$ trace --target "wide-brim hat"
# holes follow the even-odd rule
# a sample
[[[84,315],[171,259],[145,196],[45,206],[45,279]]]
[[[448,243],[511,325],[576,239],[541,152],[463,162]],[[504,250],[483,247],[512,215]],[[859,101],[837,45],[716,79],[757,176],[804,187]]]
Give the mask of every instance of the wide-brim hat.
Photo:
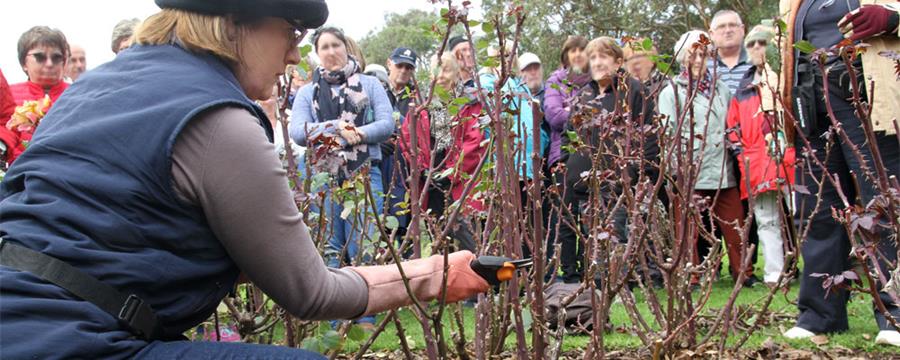
[[[324,0],[154,0],[160,8],[171,8],[212,15],[236,15],[249,18],[262,17],[273,17],[284,18],[295,25],[308,29],[317,28],[325,23],[328,17],[328,7]]]

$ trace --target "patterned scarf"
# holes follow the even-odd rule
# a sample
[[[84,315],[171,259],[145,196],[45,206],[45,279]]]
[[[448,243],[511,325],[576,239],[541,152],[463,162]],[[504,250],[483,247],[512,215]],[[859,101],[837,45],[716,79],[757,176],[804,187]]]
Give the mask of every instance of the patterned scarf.
[[[436,151],[444,151],[450,147],[453,143],[452,129],[457,117],[451,116],[447,110],[450,104],[444,104],[439,101],[429,105],[431,131],[435,139],[434,147]],[[477,88],[465,86],[459,83],[452,94],[468,99],[467,105],[472,104],[478,101],[478,95]],[[463,106],[459,106],[459,110],[462,110]]]
[[[313,109],[316,113],[319,121],[341,120],[349,122],[360,128],[368,123],[366,116],[370,103],[360,81],[358,62],[350,55],[347,64],[341,69],[337,71],[329,71],[319,66],[314,74],[313,84]],[[369,156],[368,147],[365,143],[343,148],[340,155],[345,162],[343,175],[348,176],[367,162]],[[339,85],[336,89],[332,85]]]
[[[702,77],[698,82],[697,79],[693,79],[695,82],[694,86],[699,90],[700,94],[704,95],[707,98],[711,96],[711,90],[712,80],[710,72],[707,69]],[[687,68],[679,75],[685,79],[690,79]]]

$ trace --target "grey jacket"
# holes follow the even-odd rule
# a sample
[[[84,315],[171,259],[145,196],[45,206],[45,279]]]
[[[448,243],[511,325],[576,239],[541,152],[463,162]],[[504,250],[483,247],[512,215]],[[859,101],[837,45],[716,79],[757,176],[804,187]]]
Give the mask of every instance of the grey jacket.
[[[694,113],[693,120],[689,115],[685,115],[685,123],[682,127],[680,133],[685,142],[689,141],[692,127],[695,135],[693,141],[694,159],[671,159],[673,165],[677,166],[679,162],[690,161],[699,163],[700,171],[695,190],[712,190],[737,186],[737,182],[733,170],[733,160],[726,147],[726,117],[731,99],[731,93],[729,87],[719,79],[712,90],[712,100],[699,92],[693,100],[692,104]],[[658,100],[658,112],[665,117],[661,121],[666,127],[667,135],[672,138],[677,127],[678,118],[687,111],[686,101],[687,95],[687,79],[679,76],[674,79],[675,89],[671,83],[661,91]],[[669,147],[661,143],[661,150],[665,151]],[[675,154],[662,154],[662,156],[675,156]],[[676,91],[677,87],[678,101],[676,105]],[[696,135],[703,135],[697,139]]]

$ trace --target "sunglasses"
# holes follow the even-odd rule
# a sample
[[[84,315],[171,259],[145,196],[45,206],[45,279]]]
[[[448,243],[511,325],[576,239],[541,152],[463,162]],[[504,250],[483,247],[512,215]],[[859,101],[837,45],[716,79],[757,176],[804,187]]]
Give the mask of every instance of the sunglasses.
[[[750,48],[754,48],[752,47],[759,46],[766,47],[768,43],[767,42],[766,40],[754,40],[752,41],[747,43],[747,47]]]
[[[37,62],[41,64],[45,64],[48,59],[48,57],[44,52],[35,52],[33,53],[29,53],[28,56],[32,56],[35,60]],[[58,65],[62,63],[65,59],[64,55],[60,53],[54,53],[49,56],[49,60],[51,60],[53,65]]]

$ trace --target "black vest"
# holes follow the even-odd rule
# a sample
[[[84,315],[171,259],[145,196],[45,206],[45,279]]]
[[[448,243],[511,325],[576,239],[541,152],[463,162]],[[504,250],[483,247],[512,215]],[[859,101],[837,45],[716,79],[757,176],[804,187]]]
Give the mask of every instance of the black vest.
[[[63,94],[37,129],[36,135],[0,185],[0,234],[22,245],[62,260],[127,294],[134,293],[152,305],[168,336],[175,336],[208,318],[222,298],[232,289],[239,271],[210,229],[201,209],[178,200],[171,175],[171,152],[179,133],[192,118],[204,111],[225,106],[243,108],[260,119],[260,129],[272,139],[272,130],[262,110],[246,97],[231,71],[221,60],[210,55],[198,56],[176,46],[137,46],[120,53],[115,60],[88,72]],[[0,334],[4,356],[12,358],[59,356],[85,358],[128,357],[145,345],[103,311],[31,275],[0,267]]]

